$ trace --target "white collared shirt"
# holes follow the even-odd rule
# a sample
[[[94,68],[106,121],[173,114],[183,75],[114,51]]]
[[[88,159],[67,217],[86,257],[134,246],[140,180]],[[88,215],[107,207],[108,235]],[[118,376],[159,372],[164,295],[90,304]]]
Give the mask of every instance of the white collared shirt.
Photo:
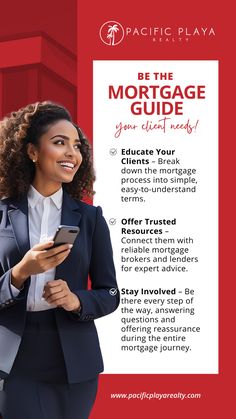
[[[28,214],[29,230],[30,248],[37,244],[50,240],[54,237],[56,231],[61,222],[61,213],[63,192],[61,187],[56,193],[46,198],[42,195],[31,185],[28,192]],[[40,311],[50,309],[55,307],[55,305],[49,304],[42,297],[45,284],[50,280],[54,280],[55,274],[55,267],[43,273],[35,275],[31,275],[31,281],[28,293],[27,302],[27,311]],[[19,290],[12,286],[13,295],[17,297]]]

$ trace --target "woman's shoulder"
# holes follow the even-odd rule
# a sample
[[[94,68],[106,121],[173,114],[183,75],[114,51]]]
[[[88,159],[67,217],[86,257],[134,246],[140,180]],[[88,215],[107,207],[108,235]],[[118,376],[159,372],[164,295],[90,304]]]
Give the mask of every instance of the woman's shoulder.
[[[104,222],[103,210],[102,209],[100,205],[96,206],[85,202],[80,200],[74,199],[75,204],[76,203],[78,211],[80,212],[84,219],[88,220],[94,224],[95,223],[102,221]]]
[[[0,199],[0,207],[3,208],[8,208],[6,209],[13,208],[24,207],[26,202],[27,202],[27,195],[24,195],[18,198],[10,197],[4,197]]]
[[[80,200],[75,200],[78,204],[79,208],[81,211],[81,212],[92,215],[92,216],[96,216],[96,214],[102,212],[102,210],[100,206],[96,206],[85,202]]]
[[[78,200],[75,200],[78,210],[81,214],[82,218],[81,222],[88,226],[94,230],[96,226],[96,225],[100,225],[106,224],[101,207],[86,203],[86,202]]]
[[[0,201],[0,207],[8,207],[9,205],[10,203],[11,205],[12,201],[10,198],[1,198]]]

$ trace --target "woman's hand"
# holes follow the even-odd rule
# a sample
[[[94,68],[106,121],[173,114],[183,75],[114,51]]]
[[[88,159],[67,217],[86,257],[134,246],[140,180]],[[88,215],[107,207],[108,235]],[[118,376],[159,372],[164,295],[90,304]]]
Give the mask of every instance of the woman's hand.
[[[80,302],[76,294],[72,293],[69,288],[67,282],[61,279],[57,280],[48,281],[44,288],[43,297],[48,303],[56,305],[57,307],[61,307],[63,308],[67,311],[75,311],[79,309],[80,307]]]
[[[14,286],[20,289],[25,281],[29,276],[42,273],[50,269],[54,268],[63,262],[69,254],[71,249],[72,245],[68,244],[65,244],[52,248],[54,241],[49,241],[35,245],[27,252],[19,263],[13,267],[11,275],[11,281]]]

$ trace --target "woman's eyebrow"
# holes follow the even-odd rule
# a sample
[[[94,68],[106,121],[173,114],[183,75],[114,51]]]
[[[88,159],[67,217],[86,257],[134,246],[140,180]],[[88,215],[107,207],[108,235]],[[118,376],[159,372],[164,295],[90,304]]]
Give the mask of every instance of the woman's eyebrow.
[[[58,134],[54,136],[49,139],[51,140],[57,137],[60,137],[66,140],[67,140],[71,139],[67,136],[62,134]],[[80,143],[80,139],[78,138],[76,138],[75,141],[79,141]]]

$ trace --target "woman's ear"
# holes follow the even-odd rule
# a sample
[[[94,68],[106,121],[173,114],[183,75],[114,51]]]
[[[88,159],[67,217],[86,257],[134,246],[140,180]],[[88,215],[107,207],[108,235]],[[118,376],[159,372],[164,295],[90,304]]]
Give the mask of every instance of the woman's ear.
[[[38,156],[38,152],[35,145],[32,143],[28,143],[27,146],[27,153],[30,159],[35,163],[37,160]]]

